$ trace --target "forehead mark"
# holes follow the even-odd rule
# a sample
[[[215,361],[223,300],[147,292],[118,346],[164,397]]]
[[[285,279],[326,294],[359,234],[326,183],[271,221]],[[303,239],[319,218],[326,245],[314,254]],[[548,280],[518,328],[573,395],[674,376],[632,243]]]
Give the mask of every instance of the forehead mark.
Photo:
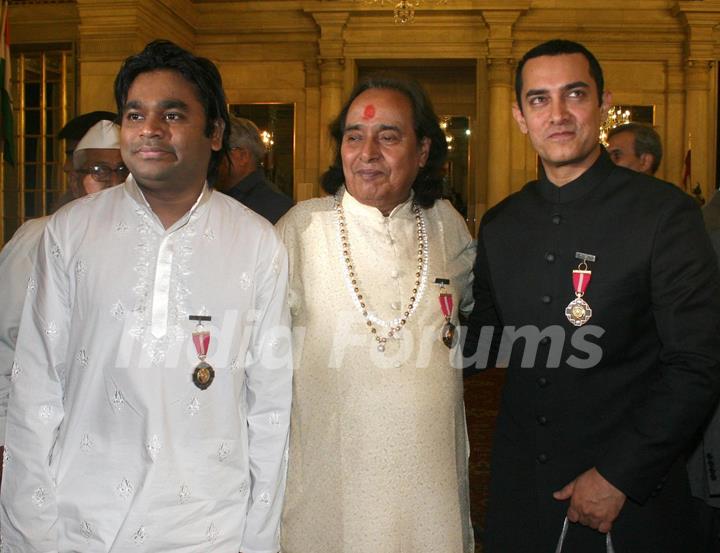
[[[363,118],[365,119],[369,119],[373,117],[375,117],[374,116],[376,112],[375,107],[371,104],[367,104],[369,105],[366,105],[363,111]]]

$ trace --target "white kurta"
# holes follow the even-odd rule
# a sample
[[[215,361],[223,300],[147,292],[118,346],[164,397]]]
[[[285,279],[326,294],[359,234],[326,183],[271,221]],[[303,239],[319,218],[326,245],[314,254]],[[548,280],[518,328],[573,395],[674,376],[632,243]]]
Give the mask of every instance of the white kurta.
[[[470,308],[474,244],[460,215],[444,200],[423,211],[427,226],[429,256],[426,288],[419,290],[417,307],[396,340],[389,340],[384,353],[379,352],[361,312],[355,307],[344,270],[332,197],[299,203],[277,224],[290,256],[290,301],[293,320],[295,367],[289,473],[281,541],[283,553],[469,553],[473,551],[467,483],[467,447],[461,371],[450,366],[453,355],[440,340],[444,319],[438,299],[439,287],[433,283],[436,278],[448,278],[455,303],[452,319],[457,324],[457,307]],[[342,198],[351,253],[360,288],[369,310],[385,321],[401,316],[408,304],[416,277],[418,238],[410,201],[397,207],[388,217],[345,194]],[[377,327],[384,337],[388,328]]]
[[[18,331],[29,278],[42,234],[49,216],[26,221],[15,233],[12,238],[0,252],[0,416],[0,445],[4,444],[7,405],[10,387],[10,380]]]
[[[286,294],[288,256],[272,225],[228,196],[205,189],[193,208],[168,230],[164,229],[131,177],[127,182],[69,204],[50,219],[40,246],[19,332],[8,413],[0,528],[8,551],[195,553],[199,551],[265,553],[278,551],[278,527],[283,497],[292,378]],[[195,325],[188,315],[212,316],[209,362],[217,371],[209,389],[199,390],[190,379],[198,360],[190,335]]]

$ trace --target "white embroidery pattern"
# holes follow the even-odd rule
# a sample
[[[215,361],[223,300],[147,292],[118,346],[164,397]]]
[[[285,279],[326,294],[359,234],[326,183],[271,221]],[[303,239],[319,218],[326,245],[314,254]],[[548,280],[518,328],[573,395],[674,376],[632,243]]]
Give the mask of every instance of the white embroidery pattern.
[[[259,498],[259,502],[267,507],[270,503],[270,497],[269,492],[265,491],[260,494]]]
[[[157,435],[153,435],[150,440],[146,444],[146,449],[149,455],[153,461],[156,460],[158,454],[162,447],[161,443]]]
[[[125,317],[125,308],[119,300],[112,306],[110,313],[113,318],[117,320],[123,320]]]
[[[94,532],[94,528],[92,524],[86,520],[81,521],[81,529],[80,531],[82,536],[87,540],[89,540],[93,536]]]
[[[114,407],[119,411],[121,411],[124,405],[125,401],[122,393],[120,390],[116,389],[112,398],[111,401]]]
[[[204,232],[203,237],[206,239],[211,241],[215,239],[215,235],[212,229],[209,228]]]
[[[53,321],[51,321],[45,330],[45,334],[47,335],[50,340],[52,340],[56,337],[58,332],[56,323]]]
[[[240,275],[238,283],[241,290],[246,290],[250,288],[252,284],[252,279],[248,273],[244,272]]]
[[[281,261],[279,255],[280,254],[276,254],[272,262],[272,272],[276,275],[280,274],[280,269]]]
[[[60,259],[62,255],[62,253],[58,245],[57,244],[53,244],[51,248],[51,253],[56,259]]]
[[[37,287],[37,282],[35,278],[31,276],[28,280],[27,287],[28,292],[32,293],[36,291]]]
[[[187,485],[183,484],[180,489],[179,496],[179,503],[182,504],[186,504],[189,499],[191,494],[189,489]]]
[[[219,532],[215,526],[212,522],[208,528],[206,535],[207,535],[207,539],[210,543],[214,544],[217,539],[219,535]]]
[[[76,264],[75,271],[77,279],[78,278],[80,278],[84,276],[87,272],[87,266],[85,262],[81,259],[79,259]]]
[[[196,397],[193,397],[193,398],[187,406],[186,409],[188,415],[192,416],[197,415],[200,409],[200,404]]]
[[[11,381],[13,382],[16,380],[19,375],[21,371],[19,364],[15,361],[13,361],[11,369]]]
[[[127,478],[124,478],[117,487],[116,490],[117,493],[120,498],[125,499],[129,498],[134,492],[134,488]]]
[[[231,373],[235,373],[236,372],[242,368],[242,366],[238,358],[238,356],[235,356],[232,362],[230,367],[230,371]]]
[[[280,423],[280,416],[278,412],[274,411],[269,417],[269,421],[271,425],[279,425]]]
[[[77,355],[77,360],[82,368],[86,368],[88,366],[89,360],[87,353],[85,349],[80,349]]]
[[[134,541],[136,545],[141,545],[145,542],[147,535],[146,536],[146,531],[144,527],[140,527],[137,531],[133,536],[133,541]]]
[[[243,497],[244,497],[248,491],[249,487],[247,481],[243,480],[240,484],[239,488],[239,492],[242,498]]]
[[[89,434],[86,433],[82,435],[80,447],[81,451],[87,453],[91,451],[94,445],[92,440],[89,435]]]
[[[220,462],[224,462],[230,454],[230,450],[224,442],[220,444],[218,451],[218,458]]]
[[[116,224],[115,228],[116,232],[121,233],[126,233],[129,229],[128,225],[123,221],[121,221]]]
[[[49,404],[45,404],[40,406],[38,413],[39,417],[43,423],[48,423],[54,412],[54,407]]]
[[[35,506],[39,509],[44,506],[47,499],[47,495],[45,489],[39,486],[32,495],[32,500]]]

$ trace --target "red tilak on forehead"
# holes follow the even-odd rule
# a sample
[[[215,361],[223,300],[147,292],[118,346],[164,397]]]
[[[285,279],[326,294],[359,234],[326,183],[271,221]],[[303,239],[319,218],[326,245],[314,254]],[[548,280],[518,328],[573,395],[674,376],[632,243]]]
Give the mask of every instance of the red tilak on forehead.
[[[372,118],[375,114],[375,107],[371,104],[365,106],[363,113],[363,117],[364,119],[368,119]]]

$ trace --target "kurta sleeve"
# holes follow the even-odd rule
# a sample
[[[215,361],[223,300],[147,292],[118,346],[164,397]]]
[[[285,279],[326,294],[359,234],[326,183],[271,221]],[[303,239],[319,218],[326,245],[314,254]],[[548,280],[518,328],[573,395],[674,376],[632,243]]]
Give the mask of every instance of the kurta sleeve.
[[[615,486],[640,503],[646,501],[681,453],[687,448],[703,421],[707,419],[717,402],[720,389],[720,283],[717,264],[698,210],[689,198],[672,206],[660,220],[656,229],[650,264],[650,281],[653,313],[661,346],[657,369],[657,378],[648,389],[646,397],[627,418],[627,424],[618,433],[597,465],[598,471]]]
[[[245,553],[276,553],[279,549],[279,527],[284,495],[292,387],[292,357],[290,333],[290,317],[287,302],[287,289],[288,267],[286,250],[273,231],[272,240],[263,244],[263,252],[273,252],[271,256],[262,256],[257,272],[256,318],[245,367],[249,459],[252,485],[246,525],[241,551]]]
[[[49,226],[41,241],[24,308],[17,342],[13,380],[9,401],[6,440],[6,456],[1,498],[2,512],[0,520],[5,548],[10,551],[51,552],[58,550],[57,524],[58,512],[55,494],[57,475],[54,471],[53,447],[64,416],[62,379],[64,374],[71,311],[69,284],[62,245],[58,243],[54,229]]]
[[[15,352],[15,348],[22,311],[27,289],[27,285],[33,266],[33,259],[37,252],[37,247],[30,247],[22,242],[25,235],[19,230],[11,241],[7,243],[0,254],[0,282],[2,282],[2,294],[0,294],[0,445],[4,444],[7,408],[10,386],[10,379]]]

